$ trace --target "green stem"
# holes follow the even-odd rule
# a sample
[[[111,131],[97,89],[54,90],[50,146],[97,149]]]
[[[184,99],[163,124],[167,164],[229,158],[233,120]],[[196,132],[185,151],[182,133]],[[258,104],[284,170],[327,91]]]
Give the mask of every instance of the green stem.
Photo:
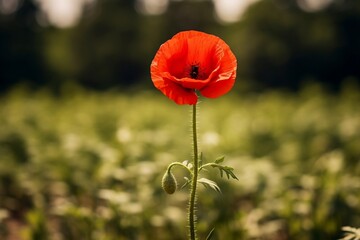
[[[188,213],[189,229],[190,233],[189,234],[190,240],[195,240],[197,239],[196,232],[196,217],[195,213],[196,197],[197,182],[198,174],[198,152],[197,133],[196,112],[197,106],[195,105],[197,104],[193,105],[192,121],[193,143],[193,149],[194,153],[193,160],[193,170],[191,188],[190,193],[189,206]]]
[[[219,167],[220,166],[221,168],[221,165],[214,163],[209,163],[202,165],[199,169],[200,172],[202,169],[206,169],[205,168],[210,166],[215,167]]]
[[[178,165],[176,166],[180,166],[184,168],[191,174],[192,174],[192,171],[186,166],[182,163],[178,162],[174,162],[172,163],[168,166],[167,171],[170,171],[172,167]]]

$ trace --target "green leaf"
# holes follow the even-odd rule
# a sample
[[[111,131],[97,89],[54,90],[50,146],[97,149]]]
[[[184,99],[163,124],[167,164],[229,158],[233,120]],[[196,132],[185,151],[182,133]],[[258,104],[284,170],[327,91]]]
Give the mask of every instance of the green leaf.
[[[186,160],[181,163],[185,166],[188,166],[189,162],[189,160]]]
[[[217,164],[219,164],[223,162],[225,158],[225,156],[220,156],[222,157],[218,157],[214,162]]]
[[[182,189],[186,187],[186,186],[190,184],[191,180],[189,178],[185,177],[183,178],[187,181],[179,188]]]
[[[189,160],[186,160],[182,162],[183,165],[190,169],[192,169],[193,165]]]
[[[216,183],[216,182],[213,181],[206,178],[200,178],[202,179],[198,179],[198,182],[202,184],[206,187],[210,187],[211,188],[217,192],[221,193],[221,189],[220,188]]]
[[[206,236],[206,240],[211,240],[212,236],[213,238],[215,228],[213,228],[209,233],[207,237]]]
[[[342,240],[356,240],[360,239],[360,228],[355,228],[347,226],[343,226],[345,227],[342,227],[342,229],[345,233],[343,238],[339,239]]]
[[[226,172],[228,180],[230,177],[231,177],[238,180],[238,179],[234,173],[233,172],[234,168],[226,166],[224,166],[224,171]]]
[[[216,165],[212,165],[213,166],[211,167],[218,168],[220,172],[220,176],[223,177],[224,173],[225,173],[228,179],[230,179],[230,177],[234,179],[238,180],[238,179],[234,173],[233,172],[234,168],[228,166]]]
[[[200,168],[203,164],[203,153],[201,152],[199,156],[199,160],[198,163],[199,161],[199,166]]]

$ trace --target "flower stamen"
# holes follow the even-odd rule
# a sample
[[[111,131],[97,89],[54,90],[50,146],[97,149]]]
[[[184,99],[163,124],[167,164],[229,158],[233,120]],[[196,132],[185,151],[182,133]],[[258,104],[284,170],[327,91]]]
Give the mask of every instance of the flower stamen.
[[[191,68],[190,77],[194,79],[197,79],[199,72],[199,66],[197,65],[192,65]]]

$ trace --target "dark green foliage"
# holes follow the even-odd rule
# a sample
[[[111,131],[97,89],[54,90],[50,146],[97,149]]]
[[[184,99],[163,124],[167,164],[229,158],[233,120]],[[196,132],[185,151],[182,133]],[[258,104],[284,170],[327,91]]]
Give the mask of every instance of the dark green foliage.
[[[135,10],[135,1],[99,0],[85,6],[83,16],[76,26],[66,29],[58,29],[52,26],[40,26],[38,22],[41,13],[38,3],[30,0],[20,1],[19,9],[11,14],[0,14],[0,43],[1,83],[0,90],[6,90],[17,83],[29,82],[36,86],[50,85],[57,90],[64,82],[74,81],[88,87],[97,89],[124,88],[135,85],[150,86],[149,66],[159,46],[179,31],[193,29],[212,33],[224,39],[238,58],[238,72],[239,88],[251,88],[256,90],[276,87],[280,88],[299,89],[304,83],[314,81],[321,82],[333,90],[338,90],[344,80],[352,79],[359,82],[360,42],[360,1],[333,0],[330,5],[320,11],[306,12],[300,8],[296,1],[272,0],[262,0],[252,5],[239,22],[228,24],[220,24],[214,16],[214,7],[211,1],[171,1],[166,12],[160,15],[144,15]]]

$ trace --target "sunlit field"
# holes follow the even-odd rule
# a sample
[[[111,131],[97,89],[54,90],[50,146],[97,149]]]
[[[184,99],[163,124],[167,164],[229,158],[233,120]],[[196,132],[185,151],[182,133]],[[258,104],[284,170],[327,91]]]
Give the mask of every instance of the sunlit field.
[[[178,106],[155,90],[122,94],[115,92],[97,93],[69,87],[56,97],[45,91],[29,92],[20,88],[0,97],[0,239],[111,240],[133,239],[180,240],[187,239],[186,216],[188,189],[181,189],[173,195],[168,195],[161,189],[161,179],[169,163],[191,159],[190,106]],[[328,240],[342,238],[342,226],[360,227],[360,90],[349,85],[336,95],[324,92],[318,87],[307,87],[295,94],[272,91],[256,94],[238,94],[234,91],[226,96],[216,99],[202,99],[199,108],[199,130],[200,150],[209,162],[222,155],[226,156],[225,163],[233,167],[239,181],[220,177],[217,171],[201,172],[218,183],[222,190],[221,194],[200,185],[198,203],[198,228],[200,239],[204,239],[209,230],[215,226],[215,239],[224,240],[258,239],[265,240]],[[174,169],[181,186],[186,181],[181,178],[186,174],[180,169]]]

